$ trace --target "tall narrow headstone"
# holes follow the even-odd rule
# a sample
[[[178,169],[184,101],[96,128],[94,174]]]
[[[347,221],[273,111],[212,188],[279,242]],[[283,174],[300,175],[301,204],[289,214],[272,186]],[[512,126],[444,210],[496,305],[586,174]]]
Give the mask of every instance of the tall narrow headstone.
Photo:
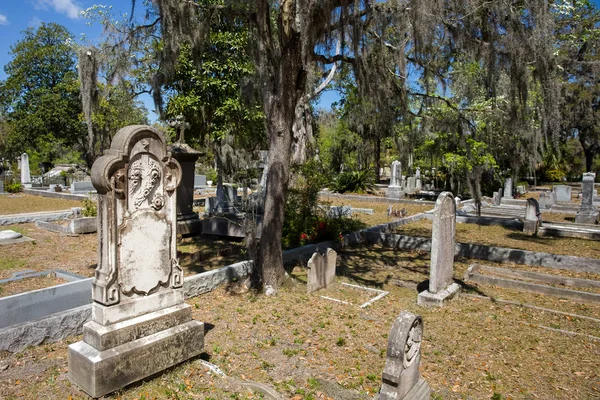
[[[596,208],[593,203],[594,189],[595,173],[584,173],[582,179],[582,200],[580,208],[575,218],[575,222],[578,223],[593,224],[597,222],[599,214],[599,212]]]
[[[523,232],[530,235],[537,235],[539,226],[541,225],[541,217],[540,208],[539,204],[537,200],[532,198],[528,198],[527,201],[524,222],[523,228]]]
[[[443,306],[444,301],[453,297],[460,291],[460,286],[453,281],[453,268],[455,239],[456,207],[453,195],[449,192],[442,192],[438,197],[433,213],[431,255],[429,289],[418,294],[418,304],[426,306],[432,305],[437,306]]]
[[[402,169],[400,161],[395,160],[391,165],[391,175],[390,184],[388,188],[386,193],[386,197],[391,198],[399,199],[404,198],[404,192],[401,179],[402,175]]]
[[[22,153],[21,156],[21,183],[24,188],[30,188],[32,187],[31,180],[30,168],[28,154],[26,153]]]
[[[181,167],[167,150],[163,134],[148,126],[129,126],[120,130],[113,139],[110,149],[93,164],[92,181],[98,192],[98,217],[99,259],[92,285],[92,318],[84,327],[83,340],[68,346],[69,379],[92,397],[99,397],[150,376],[201,353],[204,341],[204,324],[192,319],[191,307],[183,302],[183,272],[178,263],[176,244],[176,192],[181,179]]]
[[[382,385],[379,396],[379,400],[424,400],[430,398],[431,389],[425,380],[420,379],[419,370],[421,355],[421,346],[423,334],[423,321],[421,317],[406,311],[402,311],[395,321],[390,331],[388,342],[386,362],[382,376]]]
[[[513,199],[513,187],[512,178],[507,178],[505,179],[504,194],[504,198],[509,199]]]
[[[415,192],[416,188],[416,178],[414,177],[408,177],[407,180],[406,188],[406,192],[411,194]]]

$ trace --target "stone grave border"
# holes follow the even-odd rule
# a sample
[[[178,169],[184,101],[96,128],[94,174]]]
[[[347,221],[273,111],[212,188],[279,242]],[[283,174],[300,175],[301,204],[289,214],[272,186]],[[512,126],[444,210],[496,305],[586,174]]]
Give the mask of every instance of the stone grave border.
[[[377,295],[369,300],[363,304],[358,307],[365,308],[389,294],[389,292],[383,290],[371,288],[364,286],[357,285],[344,282],[341,282],[341,285],[351,287],[356,289],[374,292],[378,293]],[[321,295],[320,297],[324,299],[348,305],[355,305],[349,302]]]
[[[24,223],[32,223],[38,221],[49,221],[60,220],[74,217],[81,213],[81,208],[75,207],[69,210],[49,211],[33,213],[29,213],[5,215],[0,216],[0,226]]]
[[[48,191],[49,187],[47,188],[23,189],[23,193],[42,197],[55,198],[70,200],[83,200],[91,197],[87,194],[75,194],[63,192],[52,192]]]

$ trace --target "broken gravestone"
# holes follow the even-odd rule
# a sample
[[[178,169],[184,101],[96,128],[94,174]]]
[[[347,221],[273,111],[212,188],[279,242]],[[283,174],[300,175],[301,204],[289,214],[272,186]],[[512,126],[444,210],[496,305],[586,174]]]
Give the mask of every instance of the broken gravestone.
[[[455,239],[456,207],[452,193],[448,192],[442,192],[437,199],[433,214],[432,233],[431,256],[429,288],[418,295],[417,304],[425,306],[443,306],[445,300],[452,299],[460,290],[460,286],[453,281],[453,268]]]
[[[393,324],[389,337],[386,362],[382,376],[382,385],[379,396],[379,400],[414,400],[429,399],[431,389],[425,380],[419,378],[419,369],[421,354],[421,347],[423,332],[423,322],[421,317],[406,311],[402,311]]]
[[[530,235],[537,235],[539,226],[541,226],[541,216],[539,204],[537,200],[530,197],[527,201],[524,221],[523,228],[523,232]]]
[[[333,249],[328,248],[323,256],[316,251],[309,260],[307,265],[308,269],[307,286],[307,293],[309,294],[322,289],[329,287],[335,280],[337,254]]]
[[[204,324],[192,319],[190,306],[183,302],[183,272],[178,263],[176,244],[176,191],[181,179],[181,167],[166,149],[166,140],[162,133],[148,126],[129,126],[120,130],[113,139],[109,150],[95,162],[92,168],[92,181],[98,193],[98,221],[99,259],[92,285],[92,320],[84,325],[83,341],[70,345],[68,353],[69,379],[92,397],[99,397],[157,373],[203,352]]]

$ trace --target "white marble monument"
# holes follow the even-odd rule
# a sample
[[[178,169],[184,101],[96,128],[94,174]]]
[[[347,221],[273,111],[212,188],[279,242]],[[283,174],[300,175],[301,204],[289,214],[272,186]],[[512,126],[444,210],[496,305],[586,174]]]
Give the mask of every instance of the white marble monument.
[[[22,153],[21,156],[21,185],[25,188],[30,188],[32,187],[31,180],[30,168],[28,154],[26,153]]]
[[[98,218],[99,260],[92,286],[92,318],[84,327],[83,340],[68,346],[69,379],[92,397],[99,397],[154,374],[197,355],[203,351],[204,333],[203,323],[193,320],[190,307],[183,302],[183,273],[178,263],[176,245],[176,191],[181,179],[181,167],[167,150],[163,134],[148,126],[129,126],[120,130],[112,140],[111,148],[95,162],[92,168],[92,181],[98,193]]]
[[[389,185],[386,193],[386,197],[390,198],[401,199],[405,197],[404,189],[402,185],[402,165],[400,161],[396,160],[391,163],[391,172],[390,185]]]
[[[456,207],[454,198],[451,192],[442,192],[437,199],[433,214],[431,254],[429,289],[420,293],[419,292],[417,304],[425,306],[443,306],[444,302],[458,294],[460,290],[460,286],[453,281],[453,270],[456,216]]]

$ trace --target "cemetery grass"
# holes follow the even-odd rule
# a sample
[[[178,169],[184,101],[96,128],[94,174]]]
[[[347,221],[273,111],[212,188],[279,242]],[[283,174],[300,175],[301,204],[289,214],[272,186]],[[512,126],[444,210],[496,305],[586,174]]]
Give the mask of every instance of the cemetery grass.
[[[78,200],[70,200],[53,198],[49,198],[20,193],[20,194],[0,196],[0,215],[7,215],[23,213],[28,213],[48,211],[67,210],[73,207],[82,207],[82,202]]]
[[[572,336],[545,328],[557,329],[597,336],[600,323],[466,296],[453,300],[443,309],[427,309],[416,306],[417,292],[414,287],[428,278],[429,256],[420,252],[399,252],[375,246],[341,249],[338,261],[338,280],[390,291],[387,296],[364,309],[354,305],[344,305],[321,298],[323,293],[333,297],[344,296],[341,285],[308,296],[301,280],[306,271],[297,267],[291,274],[299,279],[288,280],[277,296],[267,297],[242,290],[239,282],[190,300],[195,319],[206,323],[205,351],[201,357],[182,364],[143,382],[132,385],[107,397],[117,399],[256,399],[261,395],[251,393],[243,384],[255,382],[270,386],[287,399],[370,399],[380,388],[389,331],[394,320],[402,309],[422,315],[425,324],[422,351],[421,374],[433,388],[433,399],[587,399],[600,397],[600,342],[584,336]],[[67,345],[82,338],[71,337],[64,341],[29,348],[17,354],[0,353],[0,397],[9,399],[64,398],[86,398],[67,378]],[[468,286],[467,293],[508,299],[600,319],[600,306],[523,293],[487,286]],[[201,361],[207,360],[222,369],[229,378],[225,379],[211,374]],[[460,280],[470,261],[460,259],[455,262],[455,278]],[[364,295],[345,297],[350,301],[363,302]]]
[[[502,247],[564,255],[594,258],[600,259],[600,241],[573,238],[537,237],[527,235],[518,229],[499,226],[485,226],[474,224],[456,223],[456,242],[468,243]],[[418,221],[397,227],[393,232],[397,234],[431,238],[431,232],[432,222],[426,218]]]

